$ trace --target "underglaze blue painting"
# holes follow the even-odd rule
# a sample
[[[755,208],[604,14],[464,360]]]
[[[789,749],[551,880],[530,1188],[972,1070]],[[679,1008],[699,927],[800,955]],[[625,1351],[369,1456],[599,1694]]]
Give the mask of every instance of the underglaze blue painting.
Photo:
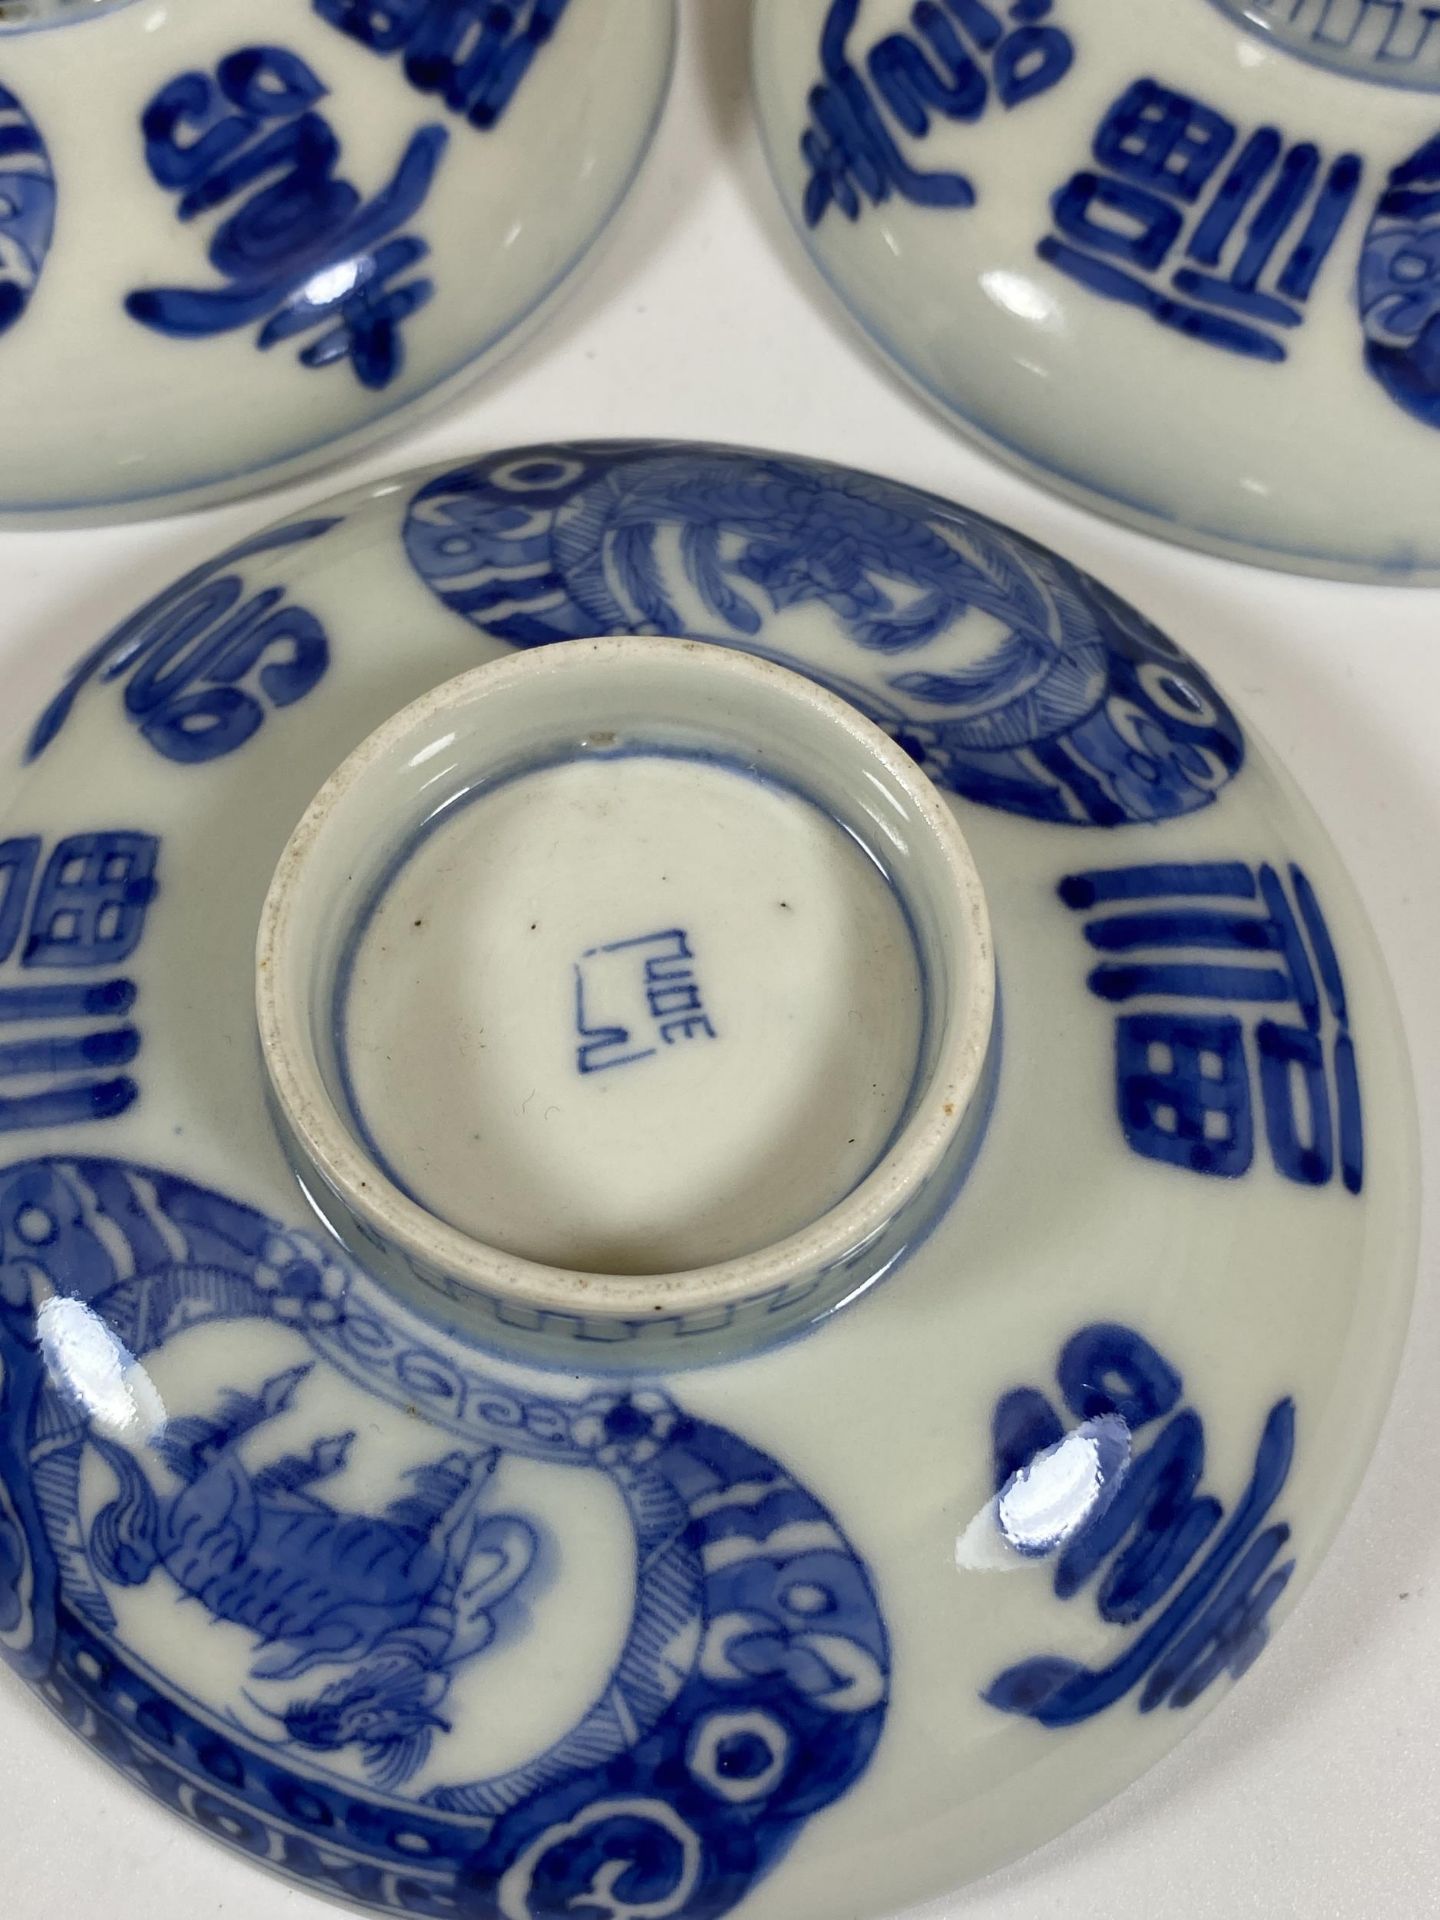
[[[920,166],[909,156],[908,143],[924,143],[937,119],[974,124],[993,104],[1007,111],[1051,90],[1068,74],[1074,59],[1073,41],[1052,19],[1053,0],[916,0],[907,31],[889,33],[864,50],[853,45],[863,0],[831,0],[819,46],[820,79],[807,98],[810,123],[800,141],[807,172],[803,206],[806,225],[816,227],[833,206],[854,222],[868,204],[879,206],[893,195],[925,207],[966,208],[976,203],[976,189],[967,174]]]
[[[1440,10],[1423,0],[1218,0],[1226,10],[1261,27],[1274,29],[1283,34],[1285,44],[1314,58],[1317,62],[1403,85],[1426,87],[1440,84]]]
[[[1365,237],[1358,274],[1358,297],[1364,334],[1366,365],[1392,399],[1423,424],[1440,428],[1440,137],[1439,133],[1392,172]]]
[[[1302,324],[1310,295],[1356,199],[1364,170],[1360,155],[1345,151],[1328,160],[1311,140],[1296,141],[1268,124],[1243,135],[1234,122],[1201,100],[1144,77],[1137,80],[1109,107],[1093,138],[1092,166],[1075,173],[1052,197],[1054,232],[1039,241],[1039,256],[1094,293],[1136,307],[1158,323],[1204,344],[1271,363],[1287,359],[1286,335]]]
[[[1186,1708],[1226,1671],[1236,1679],[1253,1663],[1268,1639],[1268,1615],[1294,1572],[1294,1559],[1281,1561],[1291,1528],[1269,1517],[1287,1482],[1295,1444],[1295,1406],[1288,1397],[1275,1402],[1261,1424],[1248,1482],[1231,1509],[1203,1489],[1207,1440],[1201,1413],[1183,1404],[1184,1381],[1173,1365],[1132,1327],[1100,1322],[1080,1330],[1067,1343],[1057,1363],[1058,1409],[1048,1394],[1025,1385],[1002,1396],[993,1413],[994,1523],[1019,1554],[1053,1563],[1055,1597],[1071,1603],[1091,1585],[1098,1618],[1114,1630],[1130,1629],[1107,1664],[1097,1668],[1043,1653],[1012,1666],[991,1681],[983,1696],[993,1706],[1055,1728],[1084,1722],[1138,1689],[1138,1709]],[[1085,1489],[1058,1517],[1055,1502],[1027,1498],[1059,1463],[1054,1482]],[[1043,1538],[1033,1521],[1046,1508]]]
[[[225,209],[210,235],[206,254],[223,285],[141,288],[125,298],[129,316],[164,335],[190,341],[257,326],[256,345],[263,350],[306,334],[314,336],[300,351],[300,363],[313,370],[347,360],[360,385],[381,390],[399,376],[404,364],[402,327],[434,297],[434,281],[411,273],[430,251],[422,236],[402,231],[422,210],[450,138],[440,125],[421,126],[411,137],[386,184],[368,201],[341,173],[341,143],[318,105],[329,89],[302,59],[280,46],[243,47],[220,61],[213,75],[188,71],[165,85],[146,108],[142,122],[145,159],[154,181],[177,196],[176,217],[185,222]]]
[[[653,1058],[664,1049],[693,1040],[718,1038],[707,1012],[688,933],[672,927],[587,949],[575,963],[576,1066],[580,1074],[589,1075]]]
[[[1205,674],[1155,627],[1099,583],[1016,533],[950,504],[887,481],[812,462],[718,447],[683,450],[620,444],[548,446],[463,467],[427,482],[409,506],[404,537],[413,566],[448,608],[486,634],[519,647],[597,635],[666,634],[726,643],[794,668],[839,693],[897,738],[939,784],[974,801],[1041,820],[1104,827],[1170,818],[1209,805],[1243,766],[1244,742],[1237,722]]]
[[[464,116],[471,126],[484,130],[499,124],[539,54],[553,36],[571,0],[312,0],[316,14],[382,57],[400,56],[402,70],[410,85],[422,94],[438,94],[451,111]]]
[[[297,521],[253,536],[186,575],[132,615],[76,665],[31,732],[23,755],[28,764],[46,750],[66,724],[86,687],[123,682],[123,715],[151,748],[166,759],[182,764],[201,764],[235,752],[256,734],[270,713],[294,704],[312,691],[328,670],[329,640],[318,618],[274,584],[254,590],[246,577],[246,562],[309,546],[342,522],[334,516]]]
[[[1116,1106],[1125,1140],[1137,1155],[1198,1173],[1233,1178],[1246,1174],[1255,1160],[1258,1108],[1273,1165],[1286,1179],[1311,1187],[1327,1187],[1336,1176],[1352,1195],[1364,1187],[1364,1133],[1358,1069],[1343,971],[1319,898],[1305,871],[1292,864],[1286,880],[1269,864],[1171,862],[1070,875],[1059,884],[1059,896],[1072,911],[1087,915],[1084,938],[1101,959],[1088,976],[1089,991],[1109,1006],[1123,1008],[1115,1027]]]
[[[866,1569],[825,1508],[772,1458],[643,1384],[554,1395],[434,1338],[325,1247],[224,1196],[163,1172],[111,1160],[43,1159],[7,1169],[0,1188],[0,1649],[106,1760],[220,1839],[319,1891],[383,1911],[507,1920],[554,1920],[590,1911],[625,1920],[725,1914],[780,1858],[807,1820],[843,1795],[864,1770],[883,1728],[888,1692],[887,1636]],[[542,1750],[477,1773],[491,1718],[486,1701],[525,1674],[583,1673],[570,1726]],[[593,1516],[609,1513],[631,1546],[611,1651],[555,1641],[554,1597],[571,1577],[593,1613]],[[200,1633],[206,1655],[186,1667],[175,1636]]]
[[[135,1019],[138,988],[134,979],[116,972],[138,949],[157,890],[158,839],[139,832],[102,830],[64,836],[48,846],[39,835],[16,836],[0,842],[0,1135],[115,1118],[132,1107],[140,1091],[132,1070],[143,1043]]]
[[[44,138],[17,97],[0,84],[0,337],[22,318],[34,294],[53,238],[56,207],[56,184]]]

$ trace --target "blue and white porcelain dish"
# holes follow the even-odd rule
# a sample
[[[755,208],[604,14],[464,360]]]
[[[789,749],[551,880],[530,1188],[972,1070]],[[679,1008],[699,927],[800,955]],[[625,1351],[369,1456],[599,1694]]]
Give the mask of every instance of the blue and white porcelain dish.
[[[99,639],[13,751],[0,847],[0,1649],[45,1702],[127,1778],[224,1843],[307,1888],[376,1912],[516,1919],[885,1916],[1053,1836],[1155,1762],[1256,1658],[1313,1571],[1360,1480],[1407,1324],[1418,1196],[1404,1038],[1362,909],[1314,817],[1198,664],[1101,584],[1008,529],[906,486],[787,455],[634,442],[532,446],[369,487],[242,540]]]
[[[569,285],[628,189],[649,145],[668,87],[675,31],[674,0],[428,0],[6,0],[0,21],[0,523],[101,520],[204,504],[285,480],[356,450],[453,394],[526,338]]]
[[[764,139],[783,202],[815,264],[885,359],[971,436],[1055,490],[1158,536],[1259,564],[1338,577],[1416,583],[1440,579],[1440,172],[1440,14],[1412,0],[1031,0],[760,0],[754,22],[754,80]]]

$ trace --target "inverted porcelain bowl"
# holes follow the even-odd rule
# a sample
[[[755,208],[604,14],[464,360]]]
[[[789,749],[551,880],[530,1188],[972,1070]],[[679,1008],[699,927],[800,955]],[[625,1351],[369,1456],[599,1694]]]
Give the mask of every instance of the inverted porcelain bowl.
[[[1360,1479],[1404,1333],[1414,1260],[1416,1144],[1403,1038],[1359,903],[1310,812],[1195,661],[1096,581],[1005,528],[906,486],[788,456],[635,442],[532,447],[371,487],[240,542],[101,638],[28,733],[0,843],[0,1644],[21,1677],[109,1762],[189,1820],[295,1883],[375,1911],[515,1919],[884,1916],[1049,1838],[1150,1766],[1246,1671],[1315,1568]]]
[[[1054,489],[1156,535],[1243,560],[1313,573],[1407,583],[1440,579],[1440,179],[1440,14],[1416,0],[1015,0],[957,0],[916,8],[906,0],[758,0],[754,38],[755,86],[764,136],[783,202],[815,263],[883,356],[969,434]]]
[[[675,26],[674,0],[473,0],[373,5],[345,0],[2,0],[0,33],[0,525],[106,519],[199,505],[283,481],[355,451],[453,394],[523,339],[569,283],[628,189],[651,138],[667,88]]]

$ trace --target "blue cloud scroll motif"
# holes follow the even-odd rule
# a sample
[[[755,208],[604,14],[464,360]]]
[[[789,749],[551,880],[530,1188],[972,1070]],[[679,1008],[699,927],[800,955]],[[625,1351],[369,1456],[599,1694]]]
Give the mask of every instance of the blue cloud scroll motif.
[[[399,1319],[383,1294],[307,1236],[185,1179],[107,1159],[49,1159],[9,1168],[0,1184],[0,1649],[106,1760],[231,1846],[317,1890],[381,1912],[545,1920],[587,1911],[654,1920],[727,1913],[778,1861],[808,1819],[843,1795],[864,1772],[884,1725],[890,1665],[885,1629],[866,1569],[827,1511],[772,1458],[649,1387],[554,1398]],[[500,1491],[507,1467],[533,1490],[538,1466],[607,1482],[633,1527],[636,1577],[628,1631],[598,1687],[580,1691],[574,1724],[545,1750],[489,1778],[471,1778],[488,1665],[543,1627],[531,1602],[564,1567],[563,1531],[530,1510],[537,1496]],[[235,1382],[165,1415],[166,1349],[222,1331]],[[157,1616],[176,1634],[207,1621],[206,1697],[170,1678],[173,1651],[154,1635]],[[372,1452],[362,1472],[350,1468],[380,1421],[399,1418],[409,1449],[402,1467]],[[169,1594],[172,1608],[134,1610],[139,1588]]]
[[[23,317],[35,292],[53,236],[56,207],[56,185],[50,159],[41,134],[16,96],[0,85],[0,337]]]
[[[1240,726],[1205,675],[1158,630],[1094,579],[1016,533],[959,507],[891,482],[815,462],[724,448],[615,443],[542,447],[497,456],[428,481],[410,504],[404,536],[413,566],[446,606],[488,635],[521,647],[606,634],[661,633],[726,643],[790,666],[839,692],[900,740],[939,784],[976,802],[1042,820],[1104,828],[1174,817],[1209,805],[1244,764]]]
[[[1366,365],[1393,400],[1427,426],[1440,427],[1440,135],[1435,136],[1391,173],[1366,235],[1359,266],[1358,295],[1364,332]]]

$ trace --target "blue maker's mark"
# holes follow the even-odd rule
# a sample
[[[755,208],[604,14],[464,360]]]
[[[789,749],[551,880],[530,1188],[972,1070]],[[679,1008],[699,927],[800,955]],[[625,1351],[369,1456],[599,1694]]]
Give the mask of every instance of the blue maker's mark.
[[[717,1035],[705,1009],[693,967],[694,955],[687,936],[681,929],[671,929],[587,949],[575,966],[575,1024],[579,1043],[576,1054],[578,1071],[586,1075],[652,1058],[664,1046]]]
[[[1258,1061],[1260,1098],[1273,1162],[1286,1179],[1324,1187],[1339,1167],[1345,1189],[1358,1194],[1364,1174],[1363,1115],[1345,984],[1336,949],[1314,889],[1301,868],[1289,867],[1290,893],[1273,867],[1233,863],[1168,863],[1075,874],[1059,883],[1060,898],[1075,912],[1094,913],[1084,929],[1088,944],[1107,958],[1088,975],[1091,992],[1108,1004],[1153,1003],[1117,1019],[1115,1059],[1117,1105],[1126,1140],[1137,1154],[1204,1174],[1236,1177],[1249,1171],[1255,1152],[1249,1047]],[[1291,1020],[1258,1019],[1249,1034],[1236,1014],[1208,1011],[1217,1004],[1293,1012]]]
[[[1275,1564],[1291,1533],[1286,1523],[1264,1524],[1288,1477],[1294,1448],[1295,1408],[1288,1397],[1274,1404],[1263,1424],[1250,1480],[1227,1520],[1222,1503],[1198,1491],[1205,1464],[1204,1426],[1197,1411],[1179,1407],[1184,1387],[1180,1375],[1136,1330],[1102,1322],[1075,1333],[1060,1355],[1056,1376],[1065,1408],[1078,1423],[1121,1422],[1131,1436],[1166,1421],[1148,1448],[1117,1466],[1070,1532],[1053,1544],[1055,1595],[1068,1602],[1104,1567],[1095,1595],[1096,1611],[1107,1624],[1141,1628],[1109,1665],[1096,1669],[1052,1655],[1027,1659],[1001,1673],[983,1692],[990,1705],[1060,1728],[1091,1718],[1140,1686],[1139,1710],[1188,1706],[1226,1670],[1238,1678],[1260,1653],[1268,1636],[1268,1614],[1288,1582],[1295,1562]],[[1002,1507],[1009,1492],[1067,1440],[1065,1424],[1044,1393],[1022,1386],[1001,1397],[993,1414],[994,1482]]]
[[[809,174],[803,202],[806,223],[814,228],[834,204],[853,222],[859,218],[865,199],[878,206],[894,194],[922,206],[970,207],[977,192],[965,174],[919,170],[907,160],[896,130],[920,141],[930,134],[933,114],[958,122],[977,122],[988,108],[992,86],[1003,108],[1010,109],[1055,86],[1069,71],[1075,54],[1070,38],[1054,25],[1040,25],[1052,11],[1052,0],[1011,0],[1004,7],[975,0],[918,0],[911,13],[912,33],[889,34],[873,47],[865,61],[869,83],[851,60],[848,44],[862,0],[833,0],[822,32],[820,51],[823,79],[808,95],[811,124],[800,140]]]
[[[353,185],[336,176],[341,144],[325,118],[312,109],[328,90],[304,61],[281,47],[242,48],[220,61],[213,76],[189,71],[157,93],[143,115],[146,160],[155,181],[179,195],[177,214],[184,222],[246,196],[212,232],[207,257],[228,284],[211,289],[149,288],[128,295],[126,312],[156,331],[180,338],[207,337],[260,323],[259,348],[325,328],[298,356],[305,367],[318,368],[348,357],[362,386],[384,389],[403,369],[402,324],[430,301],[435,289],[430,278],[401,279],[430,252],[425,240],[398,232],[424,205],[449,139],[444,127],[426,125],[412,136],[388,184],[367,204]]]
[[[42,866],[43,843],[38,835],[0,841],[0,1134],[114,1118],[132,1106],[140,1090],[131,1075],[116,1071],[134,1063],[142,1038],[130,1018],[138,994],[134,981],[112,972],[138,948],[156,891],[157,839],[142,833],[107,831],[73,835],[56,842]]]
[[[1139,308],[1161,324],[1203,343],[1274,363],[1288,357],[1282,334],[1302,324],[1307,301],[1356,197],[1364,167],[1359,155],[1347,151],[1326,166],[1317,147],[1308,141],[1291,144],[1275,126],[1259,127],[1239,145],[1235,123],[1200,101],[1146,78],[1135,81],[1109,108],[1093,139],[1095,169],[1076,173],[1053,197],[1056,234],[1040,240],[1039,255],[1093,292]],[[1178,247],[1183,263],[1168,270]]]
[[[441,95],[447,108],[465,117],[475,128],[488,129],[500,122],[542,48],[553,35],[571,0],[312,0],[316,13],[381,56],[402,55],[405,77],[418,92]]]

